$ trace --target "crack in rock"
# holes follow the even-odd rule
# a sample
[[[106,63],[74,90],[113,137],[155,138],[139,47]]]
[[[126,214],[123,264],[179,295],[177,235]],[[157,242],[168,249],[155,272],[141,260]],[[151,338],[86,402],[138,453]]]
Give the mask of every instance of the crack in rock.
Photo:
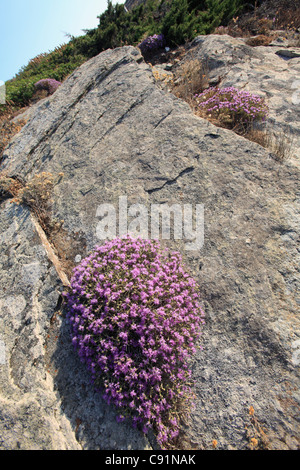
[[[168,186],[174,184],[178,181],[178,179],[187,174],[192,172],[196,168],[192,167],[188,167],[180,172],[175,178],[171,179],[167,179],[162,186],[155,188],[149,189],[145,189],[145,191],[149,194],[162,190],[165,186]]]
[[[68,278],[63,270],[60,262],[51,245],[50,244],[44,231],[37,221],[33,215],[31,215],[34,226],[39,236],[43,246],[45,249],[48,257],[51,262],[55,268],[58,275],[61,280],[63,285],[66,286],[70,286],[70,282],[69,282]]]

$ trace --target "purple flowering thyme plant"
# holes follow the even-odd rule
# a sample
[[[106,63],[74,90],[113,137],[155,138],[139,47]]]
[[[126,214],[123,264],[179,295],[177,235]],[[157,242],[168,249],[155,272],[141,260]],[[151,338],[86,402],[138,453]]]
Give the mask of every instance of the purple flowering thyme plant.
[[[241,131],[246,131],[250,129],[254,122],[265,121],[268,114],[268,107],[262,97],[244,90],[239,90],[233,87],[221,88],[215,87],[207,88],[204,92],[194,95],[200,111],[219,122],[227,127]]]
[[[145,54],[164,47],[165,45],[165,39],[163,34],[156,34],[152,36],[149,36],[142,41],[138,46],[143,54]]]
[[[67,302],[68,317],[72,327],[73,343],[81,358],[91,372],[92,382],[102,393],[106,401],[113,404],[119,409],[118,420],[122,421],[129,418],[134,426],[146,433],[151,429],[156,433],[157,439],[162,448],[169,448],[179,434],[181,413],[190,411],[193,398],[191,372],[189,366],[191,357],[195,352],[204,322],[204,314],[200,305],[199,295],[195,280],[184,270],[179,252],[171,253],[161,248],[158,242],[128,237],[108,241],[98,247],[74,269],[70,290],[64,294]]]
[[[54,79],[46,78],[48,79],[42,79],[35,83],[34,87],[35,85],[36,90],[44,90],[48,91],[49,94],[53,94],[61,84],[62,83]]]

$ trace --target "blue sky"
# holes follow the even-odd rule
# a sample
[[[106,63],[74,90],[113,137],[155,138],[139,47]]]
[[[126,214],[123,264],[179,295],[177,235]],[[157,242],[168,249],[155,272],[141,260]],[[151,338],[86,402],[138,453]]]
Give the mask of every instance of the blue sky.
[[[0,0],[0,81],[5,81],[14,77],[23,66],[28,64],[29,60],[41,53],[51,51],[56,47],[69,41],[66,33],[76,36],[84,34],[82,30],[95,28],[99,22],[97,16],[106,10],[108,0]],[[112,3],[125,3],[125,0],[119,0]]]

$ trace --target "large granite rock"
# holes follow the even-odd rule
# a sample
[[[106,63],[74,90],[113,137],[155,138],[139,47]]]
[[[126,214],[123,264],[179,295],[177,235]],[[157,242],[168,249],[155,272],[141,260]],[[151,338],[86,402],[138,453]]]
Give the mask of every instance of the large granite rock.
[[[296,449],[299,445],[299,398],[300,331],[299,324],[299,171],[293,159],[278,164],[262,147],[193,115],[187,104],[157,86],[150,67],[145,64],[138,50],[131,46],[103,52],[77,69],[52,96],[34,106],[27,123],[6,149],[1,169],[12,177],[19,176],[25,181],[44,171],[65,175],[54,191],[53,219],[64,220],[60,243],[50,251],[33,215],[25,207],[16,205],[7,200],[1,202],[1,277],[0,374],[1,392],[0,445],[2,449],[151,449],[155,444],[125,424],[116,424],[114,411],[91,388],[88,375],[73,351],[60,297],[64,282],[59,263],[62,258],[74,264],[99,242],[100,204],[109,203],[118,208],[119,196],[127,197],[128,206],[138,202],[150,209],[152,204],[204,204],[204,245],[187,251],[187,240],[166,240],[168,246],[180,250],[200,286],[206,315],[206,325],[202,343],[205,349],[196,355],[193,365],[193,375],[196,381],[196,405],[186,431],[191,446],[209,449],[215,439],[219,449],[247,449],[252,436],[256,438],[258,445],[278,449]]]
[[[126,0],[124,4],[125,9],[128,11],[129,11],[143,3],[145,3],[145,0]]]
[[[208,77],[208,81],[211,86],[228,87],[232,86],[252,92],[264,97],[269,107],[268,131],[278,137],[283,135],[287,145],[290,145],[291,156],[297,155],[298,161],[300,154],[300,47],[288,47],[278,41],[273,41],[273,45],[252,47],[247,44],[247,38],[236,38],[226,35],[213,35],[197,36],[190,45],[190,50],[177,65],[174,70],[189,61],[197,59],[203,64],[203,69]]]

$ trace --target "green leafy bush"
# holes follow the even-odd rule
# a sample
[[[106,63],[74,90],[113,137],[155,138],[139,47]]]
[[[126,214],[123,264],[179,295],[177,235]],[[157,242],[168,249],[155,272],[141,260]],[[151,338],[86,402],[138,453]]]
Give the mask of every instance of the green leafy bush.
[[[86,60],[107,49],[128,45],[136,46],[150,36],[164,34],[166,45],[175,46],[191,40],[197,35],[210,33],[217,27],[225,24],[247,4],[253,5],[254,1],[234,0],[149,0],[127,12],[122,4],[114,4],[109,0],[105,12],[99,15],[99,27],[86,31],[84,35],[77,37],[71,37],[69,42],[58,47],[53,51],[41,54],[30,61],[27,66],[23,67],[13,80],[6,81],[7,98],[12,101],[18,106],[23,106],[29,104],[34,92],[34,83],[42,79],[50,78],[58,81],[62,81]]]
[[[161,31],[170,45],[179,45],[191,40],[198,35],[211,33],[216,27],[225,24],[241,11],[246,2],[242,0],[173,0],[170,5],[170,9],[162,20]]]
[[[28,105],[34,93],[35,89],[34,85],[37,80],[34,78],[30,79],[24,78],[25,79],[13,80],[6,83],[6,97],[7,101],[11,102],[15,105],[22,106]]]
[[[43,79],[47,79],[49,78],[61,82],[79,66],[88,59],[81,54],[76,53],[74,45],[70,43],[58,47],[52,52],[41,54],[30,60],[27,66],[23,67],[13,79],[6,82],[6,94],[7,100],[13,103],[17,106],[25,106],[29,104],[35,92],[35,83]]]

